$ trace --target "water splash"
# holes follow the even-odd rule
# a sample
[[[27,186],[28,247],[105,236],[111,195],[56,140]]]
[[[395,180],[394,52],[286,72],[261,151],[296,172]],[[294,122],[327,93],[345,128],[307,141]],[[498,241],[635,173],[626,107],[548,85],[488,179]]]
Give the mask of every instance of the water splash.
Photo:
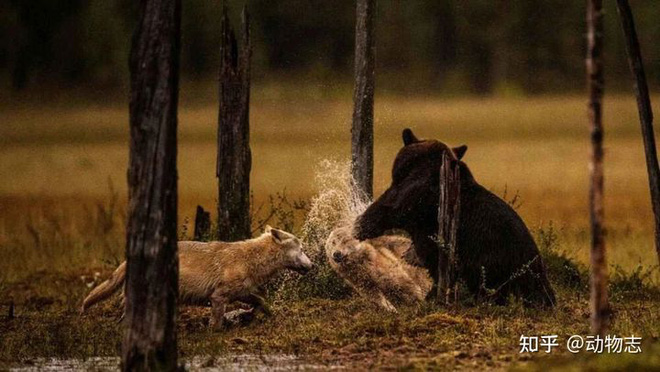
[[[293,274],[285,273],[276,295],[276,302],[285,303],[287,299],[315,297],[336,299],[344,297],[351,293],[351,289],[334,271],[329,265],[325,256],[325,242],[332,231],[340,227],[351,227],[356,218],[365,210],[371,202],[364,192],[359,189],[353,179],[350,170],[350,162],[343,162],[325,159],[318,164],[315,174],[315,186],[318,194],[310,201],[310,209],[303,225],[301,237],[305,252],[315,264],[314,269],[302,278]]]
[[[372,201],[358,188],[351,175],[350,164],[325,160],[319,164],[316,176],[318,194],[310,203],[311,207],[302,230],[303,241],[307,244],[308,254],[319,267],[318,275],[310,280],[320,280],[328,290],[332,291],[339,287],[346,288],[350,286],[362,296],[376,302],[384,308],[393,311],[397,311],[389,301],[399,304],[409,304],[421,302],[431,287],[431,281],[426,270],[409,265],[401,256],[410,249],[411,243],[408,238],[392,235],[376,238],[360,243],[352,237],[353,226],[357,217],[365,211]],[[347,263],[336,265],[330,255],[339,250],[349,255]],[[327,241],[333,232],[338,239],[329,245]],[[347,294],[352,290],[344,289]]]
[[[344,162],[332,161],[327,159],[320,162],[316,173],[315,180],[318,193],[310,203],[311,207],[302,229],[302,237],[312,250],[312,254],[322,254],[324,250],[324,243],[332,231],[340,227],[352,227],[355,220],[369,205],[371,201],[363,191],[358,188],[350,172],[350,162]]]

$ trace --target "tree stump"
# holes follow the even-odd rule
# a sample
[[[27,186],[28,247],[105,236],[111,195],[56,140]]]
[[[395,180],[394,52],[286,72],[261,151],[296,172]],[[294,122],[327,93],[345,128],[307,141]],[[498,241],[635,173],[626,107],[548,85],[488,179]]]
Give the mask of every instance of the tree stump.
[[[456,300],[457,234],[460,210],[460,169],[457,161],[445,152],[442,158],[442,163],[440,169],[439,185],[438,230],[437,241],[439,250],[438,255],[438,278],[436,292],[436,299],[447,304],[454,303]]]
[[[645,152],[646,163],[655,225],[655,246],[659,261],[660,263],[660,171],[658,163],[657,154],[653,124],[653,113],[649,95],[648,86],[633,16],[630,6],[627,0],[617,0],[617,9],[626,41],[626,48],[629,65],[632,74],[635,79],[634,87],[636,96]]]
[[[373,164],[374,160],[373,149],[374,140],[373,135],[374,107],[375,72],[375,39],[374,22],[376,6],[376,0],[357,0],[356,13],[355,44],[355,74],[354,107],[351,132],[352,139],[351,144],[352,161],[351,166],[352,175],[357,187],[370,199],[373,197]]]
[[[205,211],[202,207],[198,205],[196,211],[195,223],[194,228],[194,241],[203,241],[208,240],[210,233],[210,213]]]
[[[122,371],[172,371],[177,369],[177,343],[175,317],[178,291],[177,226],[177,110],[178,100],[181,0],[142,0],[140,4],[140,17],[132,44],[129,63],[131,80],[130,97],[130,150],[128,176],[128,218],[126,232],[126,245],[125,322],[126,327],[122,353]]]
[[[8,320],[13,320],[15,317],[15,306],[14,299],[12,298],[10,298],[7,317]]]
[[[603,335],[607,332],[609,323],[609,308],[607,288],[607,270],[604,222],[603,187],[603,137],[602,112],[602,101],[604,81],[602,56],[603,38],[603,19],[602,0],[589,0],[587,6],[588,46],[586,62],[587,66],[587,78],[589,95],[588,112],[591,129],[591,135],[592,153],[590,165],[590,171],[591,175],[589,197],[590,203],[591,249],[591,327],[593,333]]]
[[[250,187],[251,153],[249,142],[250,61],[251,57],[251,50],[249,24],[249,17],[245,7],[242,12],[243,34],[240,49],[227,15],[227,8],[223,5],[221,44],[221,62],[219,82],[218,150],[216,175],[218,179],[218,217],[217,236],[220,241],[236,241],[251,238],[250,199],[249,195]]]

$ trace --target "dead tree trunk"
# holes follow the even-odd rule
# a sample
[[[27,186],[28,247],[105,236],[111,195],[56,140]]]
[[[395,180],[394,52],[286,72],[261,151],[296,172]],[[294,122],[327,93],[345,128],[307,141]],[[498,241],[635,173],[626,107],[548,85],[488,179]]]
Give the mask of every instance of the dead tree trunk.
[[[127,262],[125,292],[126,297],[125,320],[126,327],[122,355],[122,369],[126,371],[163,370],[177,370],[177,344],[175,318],[178,293],[177,226],[177,171],[176,166],[178,85],[179,79],[180,23],[181,5],[180,0],[142,0],[140,4],[140,19],[133,40],[130,57],[130,155],[128,175],[129,206],[126,236],[126,254]]]
[[[250,189],[251,153],[249,143],[250,60],[251,50],[248,12],[243,8],[243,32],[240,50],[233,30],[227,16],[227,9],[223,5],[222,26],[221,63],[219,81],[218,153],[216,174],[219,184],[217,236],[222,241],[235,241],[250,238],[251,234],[250,201],[249,193]]]
[[[591,130],[592,156],[590,166],[591,176],[589,197],[590,201],[591,241],[591,328],[593,333],[602,335],[606,333],[609,325],[609,308],[607,287],[606,247],[605,242],[603,194],[603,136],[602,113],[602,100],[604,83],[602,57],[603,37],[603,21],[602,0],[589,0],[587,6],[588,46],[586,62],[589,97],[588,111]]]
[[[373,144],[374,98],[375,76],[375,43],[374,22],[376,6],[376,0],[357,0],[356,13],[355,44],[355,74],[354,107],[351,132],[352,136],[351,148],[352,156],[351,168],[353,177],[359,189],[363,191],[370,199],[373,195]]]
[[[456,301],[456,277],[457,257],[456,253],[457,233],[460,209],[460,170],[458,164],[449,155],[445,153],[442,159],[442,164],[440,169],[439,186],[438,231],[437,241],[439,250],[438,259],[438,283],[436,297],[438,301],[443,301],[448,304]]]
[[[645,72],[632,12],[627,0],[617,0],[617,9],[626,41],[626,47],[630,69],[635,79],[634,87],[637,100],[641,127],[643,138],[649,183],[650,190],[655,223],[655,248],[660,262],[660,172],[658,163],[653,123],[653,115]]]
[[[196,211],[195,223],[194,228],[194,241],[201,241],[208,240],[210,232],[210,213],[205,211],[202,207],[198,205]]]
[[[7,320],[13,320],[15,317],[15,306],[14,299],[12,298],[10,298],[9,307],[8,309]]]

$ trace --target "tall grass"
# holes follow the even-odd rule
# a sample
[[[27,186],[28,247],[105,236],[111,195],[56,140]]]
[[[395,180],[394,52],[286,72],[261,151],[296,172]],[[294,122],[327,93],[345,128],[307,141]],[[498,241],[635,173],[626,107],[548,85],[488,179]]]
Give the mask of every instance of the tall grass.
[[[4,212],[0,218],[0,228],[2,232],[0,242],[0,278],[6,281],[16,281],[41,272],[59,273],[69,275],[73,273],[85,273],[106,265],[115,265],[123,259],[125,218],[125,205],[119,202],[119,196],[110,184],[107,198],[101,199],[72,198],[68,200],[10,197],[0,198],[0,207]]]
[[[109,176],[114,182],[118,209],[122,211],[126,196],[125,176],[127,160],[127,111],[123,104],[115,102],[42,104],[37,111],[28,103],[15,105],[5,102],[1,108],[5,119],[0,127],[0,204],[0,250],[13,256],[0,264],[18,275],[25,275],[28,266],[43,269],[53,264],[57,267],[80,267],[75,258],[48,257],[48,248],[37,246],[62,244],[62,252],[83,256],[83,246],[92,246],[85,259],[91,266],[104,264],[101,260],[120,255],[124,242],[121,212],[108,232],[99,232],[93,222],[109,227],[109,218],[98,211],[97,205],[108,207],[111,199],[106,183]],[[412,127],[420,137],[440,139],[452,145],[466,143],[469,147],[465,160],[480,183],[499,194],[506,184],[511,191],[517,190],[524,201],[517,209],[529,227],[544,226],[554,220],[563,248],[572,258],[587,265],[589,249],[587,194],[588,128],[582,124],[585,120],[584,99],[577,96],[559,96],[504,98],[467,98],[409,97],[384,95],[379,98],[376,109],[374,187],[376,196],[388,186],[393,158],[401,146],[400,132],[405,127]],[[291,90],[274,93],[257,89],[251,115],[253,161],[252,182],[255,229],[260,228],[265,217],[277,210],[268,223],[300,233],[309,204],[298,209],[295,204],[318,195],[313,176],[320,160],[349,154],[350,97],[299,94]],[[657,264],[657,257],[653,249],[653,228],[644,160],[633,96],[611,96],[606,100],[607,139],[605,204],[609,259],[628,271],[635,270],[639,263],[646,267]],[[214,212],[217,189],[215,174],[215,126],[217,107],[210,95],[202,95],[196,102],[182,102],[179,153],[180,224],[187,227],[189,236],[196,204]],[[38,251],[46,264],[19,264],[30,261],[26,255],[36,256]]]

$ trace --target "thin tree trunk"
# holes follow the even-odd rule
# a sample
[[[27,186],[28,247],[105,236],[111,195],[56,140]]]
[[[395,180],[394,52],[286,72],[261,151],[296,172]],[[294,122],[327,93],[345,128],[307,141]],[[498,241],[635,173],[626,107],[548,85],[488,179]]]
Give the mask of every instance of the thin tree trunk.
[[[653,123],[653,115],[645,72],[632,12],[627,0],[617,0],[617,8],[623,30],[626,40],[626,47],[630,69],[635,79],[634,87],[637,100],[641,127],[643,138],[649,183],[650,190],[655,223],[655,248],[660,262],[660,172],[658,163]]]
[[[219,239],[225,241],[235,241],[250,238],[251,234],[250,201],[249,195],[250,189],[251,154],[249,143],[250,60],[251,50],[248,13],[244,7],[242,15],[243,39],[239,49],[235,35],[227,16],[227,9],[223,5],[222,26],[221,62],[219,84],[218,154],[216,175],[219,183],[218,216],[217,234]]]
[[[603,21],[602,0],[588,0],[587,10],[588,42],[588,48],[586,61],[589,98],[589,118],[591,129],[592,157],[590,167],[591,172],[590,197],[591,243],[591,329],[593,333],[603,335],[607,332],[609,324],[609,308],[607,288],[606,248],[605,241],[603,201],[603,144],[602,107],[603,87],[604,83],[602,57],[603,37]]]
[[[210,232],[210,213],[205,211],[202,207],[198,205],[196,211],[195,223],[194,228],[194,240],[199,241],[208,240]]]
[[[357,0],[356,13],[355,50],[355,76],[354,107],[351,132],[352,136],[351,148],[352,156],[352,175],[359,189],[363,191],[370,199],[373,195],[373,146],[374,142],[373,133],[374,109],[375,65],[375,41],[374,22],[376,7],[376,0]]]
[[[8,320],[13,320],[15,317],[15,305],[14,300],[15,299],[11,298],[10,299],[7,317]]]
[[[176,146],[180,37],[180,23],[181,5],[180,0],[143,0],[140,4],[140,19],[132,44],[130,59],[131,88],[130,93],[130,156],[128,173],[129,207],[126,237],[126,249],[127,265],[125,291],[126,299],[125,318],[126,330],[123,344],[122,369],[126,371],[161,370],[177,370],[177,343],[175,317],[178,292],[177,225],[177,191]]]
[[[440,169],[439,186],[438,233],[437,239],[439,251],[438,258],[438,285],[436,295],[437,300],[442,301],[448,304],[456,301],[456,267],[457,263],[456,246],[457,241],[456,237],[459,220],[460,206],[460,170],[458,164],[454,162],[450,156],[445,153],[442,159],[442,164]]]

